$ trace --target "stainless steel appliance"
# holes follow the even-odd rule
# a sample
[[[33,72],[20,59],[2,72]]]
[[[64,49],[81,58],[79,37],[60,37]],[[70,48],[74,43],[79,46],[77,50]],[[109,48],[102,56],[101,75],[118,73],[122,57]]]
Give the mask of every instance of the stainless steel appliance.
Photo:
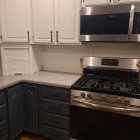
[[[80,37],[81,41],[101,41],[120,42],[140,42],[140,3],[138,2],[139,3],[127,4],[110,5],[100,6],[96,6],[82,7],[81,10],[81,18],[80,25],[81,23],[80,30]]]
[[[117,58],[95,57],[85,57],[82,59],[83,73],[83,74],[80,79],[73,84],[71,88],[71,104],[73,105],[96,110],[100,110],[110,112],[128,115],[131,116],[140,117],[140,94],[139,73],[139,69],[136,64],[139,64],[139,58],[131,58],[133,59],[125,58]]]

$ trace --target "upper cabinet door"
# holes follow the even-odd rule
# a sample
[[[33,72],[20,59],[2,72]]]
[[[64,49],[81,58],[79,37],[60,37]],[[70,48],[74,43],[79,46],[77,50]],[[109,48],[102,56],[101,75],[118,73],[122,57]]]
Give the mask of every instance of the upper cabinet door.
[[[80,12],[80,0],[55,0],[55,27],[56,43],[64,44],[62,43],[68,44],[72,44],[79,43],[79,28]]]
[[[32,15],[33,25],[34,43],[48,44],[76,44],[74,43],[78,44],[79,42],[79,31],[80,7],[80,0],[32,0]]]
[[[30,1],[28,0],[1,0],[1,14],[2,12],[1,19],[1,23],[2,41],[5,42],[28,42],[29,40],[29,31],[28,27],[29,21],[28,22],[29,18],[26,16],[29,16],[29,7]]]
[[[32,12],[33,24],[34,40],[35,43],[53,43],[54,41],[54,35],[53,37],[54,33],[54,0],[32,0]]]

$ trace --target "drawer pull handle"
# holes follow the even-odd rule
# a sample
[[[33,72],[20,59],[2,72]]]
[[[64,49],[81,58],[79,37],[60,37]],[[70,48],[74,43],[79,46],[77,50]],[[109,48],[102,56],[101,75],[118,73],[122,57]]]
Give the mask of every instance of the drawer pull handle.
[[[12,98],[13,100],[18,92],[15,91],[12,96]]]
[[[55,124],[59,125],[61,122],[58,120],[54,119],[50,119],[49,122]]]
[[[29,93],[30,95],[34,95],[33,94],[32,90],[28,90],[28,91],[27,95]]]

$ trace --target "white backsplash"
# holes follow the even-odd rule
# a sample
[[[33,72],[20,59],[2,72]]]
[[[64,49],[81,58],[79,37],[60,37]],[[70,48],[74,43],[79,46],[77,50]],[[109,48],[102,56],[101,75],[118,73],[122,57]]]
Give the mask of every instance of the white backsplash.
[[[43,69],[45,70],[62,72],[77,73],[82,73],[82,69],[80,65],[80,58],[86,56],[100,56],[123,57],[129,57],[127,58],[134,57],[140,57],[140,44],[136,43],[84,43],[83,45],[79,46],[43,46],[42,49],[42,59]]]

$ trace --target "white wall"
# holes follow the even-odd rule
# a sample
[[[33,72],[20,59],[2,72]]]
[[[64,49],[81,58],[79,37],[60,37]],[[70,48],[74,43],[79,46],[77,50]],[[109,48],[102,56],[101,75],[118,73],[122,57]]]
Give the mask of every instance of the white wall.
[[[31,64],[32,62],[32,71],[35,72],[39,70],[41,70],[42,62],[42,47],[34,45],[32,45],[31,49],[32,57],[31,62],[32,60]]]
[[[100,56],[125,57],[140,57],[140,44],[132,43],[85,43],[81,46],[43,46],[42,51],[42,62],[43,68],[44,70],[55,71],[63,72],[78,73],[82,73],[82,70],[80,64],[80,58],[84,56]]]

